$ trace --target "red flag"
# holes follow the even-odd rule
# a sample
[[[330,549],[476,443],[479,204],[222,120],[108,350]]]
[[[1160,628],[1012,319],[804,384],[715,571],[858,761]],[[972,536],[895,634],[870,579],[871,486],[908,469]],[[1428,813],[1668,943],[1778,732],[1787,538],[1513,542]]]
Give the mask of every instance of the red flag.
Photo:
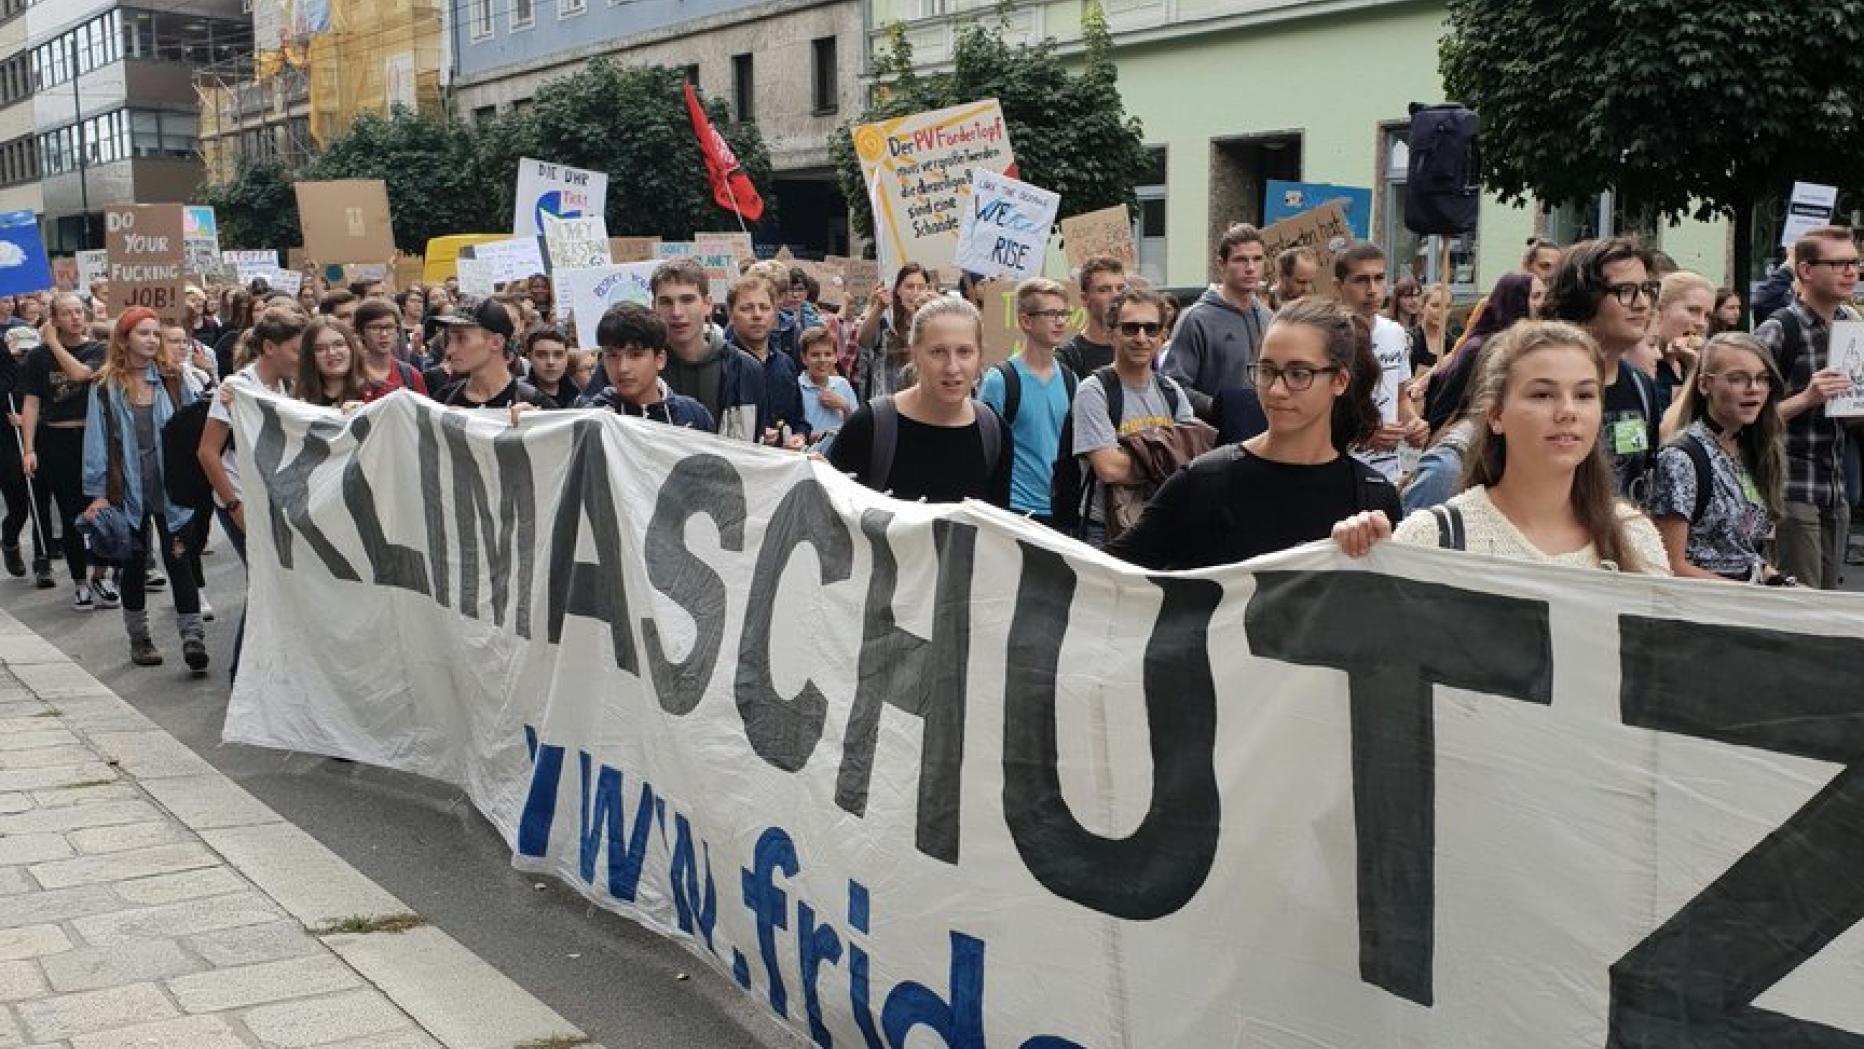
[[[754,223],[760,221],[764,211],[763,202],[723,136],[714,128],[705,113],[691,83],[685,85],[686,104],[707,168],[714,199],[718,206],[737,213],[742,219]]]

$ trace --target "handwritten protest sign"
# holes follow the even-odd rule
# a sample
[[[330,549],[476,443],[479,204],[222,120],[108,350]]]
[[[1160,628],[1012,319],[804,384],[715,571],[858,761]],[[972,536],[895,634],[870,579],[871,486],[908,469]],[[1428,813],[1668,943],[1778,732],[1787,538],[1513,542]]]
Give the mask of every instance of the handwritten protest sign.
[[[1369,239],[1372,202],[1372,192],[1369,188],[1328,183],[1298,182],[1270,179],[1264,184],[1263,222],[1271,224],[1317,208],[1324,204],[1337,201],[1341,204],[1347,223],[1355,239]]]
[[[552,270],[596,267],[610,265],[611,259],[605,220],[600,214],[570,219],[560,219],[547,213],[539,217],[542,223],[546,259]]]
[[[294,183],[305,256],[323,265],[382,262],[396,253],[385,181],[360,180],[306,181]]]
[[[484,272],[495,285],[526,280],[531,276],[546,273],[541,237],[517,237],[505,240],[486,242],[461,248],[460,257],[473,259],[487,267]]]
[[[279,268],[277,251],[269,250],[228,250],[221,253],[223,265],[232,268],[239,282],[245,284],[256,278],[264,277],[269,279]]]
[[[1099,256],[1109,256],[1118,259],[1129,273],[1136,272],[1137,262],[1131,218],[1127,208],[1124,204],[1062,219],[1060,225],[1064,252],[1069,270],[1077,273],[1088,259]]]
[[[632,236],[618,237],[611,236],[608,240],[611,260],[616,263],[647,261],[657,258],[656,250],[661,241],[660,237],[636,237]]]
[[[269,288],[275,292],[295,297],[302,288],[304,277],[302,272],[295,270],[280,268],[265,276]]]
[[[703,245],[692,242],[663,242],[656,246],[656,257],[660,260],[683,257],[692,257],[706,270],[709,282],[708,294],[715,302],[723,303],[726,299],[731,283],[738,277],[737,256],[729,251],[723,250],[720,244]]]
[[[88,290],[94,282],[108,278],[108,249],[95,249],[75,252],[75,257],[79,271],[79,290]]]
[[[1827,417],[1838,418],[1864,417],[1864,321],[1835,321],[1831,327],[1828,367],[1849,377],[1852,385],[1849,393],[1828,400],[1824,406]]]
[[[137,306],[154,309],[163,320],[183,320],[185,309],[184,299],[186,251],[184,239],[185,207],[179,204],[109,206],[105,209],[106,247],[108,254],[109,307],[112,315]]]
[[[495,276],[497,268],[493,261],[475,258],[463,251],[456,259],[456,272],[459,291],[464,295],[476,298],[486,298],[496,293],[498,280]]]
[[[76,291],[80,287],[79,280],[80,273],[76,258],[71,257],[62,257],[51,260],[51,267],[56,288],[61,291]]]
[[[991,280],[980,283],[978,290],[983,300],[982,315],[984,326],[982,357],[986,369],[1022,352],[1024,338],[1020,325],[1015,290],[1020,282],[1016,280]],[[1072,282],[1062,282],[1067,294],[1069,313],[1066,337],[1071,338],[1086,326],[1086,312],[1080,300],[1077,286]]]
[[[847,259],[843,265],[845,286],[850,301],[864,303],[869,299],[882,279],[879,263],[874,260],[864,259]],[[895,271],[889,271],[886,276],[886,280],[891,280]]]
[[[972,171],[972,190],[965,210],[954,260],[956,268],[990,278],[1002,277],[1025,279],[1041,274],[1047,242],[1060,204],[1059,194],[984,170]]]
[[[608,174],[529,158],[520,158],[514,202],[513,235],[519,237],[535,237],[543,234],[541,216],[549,215],[561,218],[604,216],[609,178]]]
[[[0,214],[0,295],[14,295],[51,289],[54,284],[53,272],[42,239],[37,214],[27,209]]]
[[[1319,207],[1268,226],[1261,231],[1267,258],[1271,267],[1280,252],[1296,247],[1306,247],[1314,252],[1319,262],[1319,268],[1315,283],[1316,293],[1331,298],[1336,292],[1332,271],[1333,256],[1348,245],[1353,238],[1343,207],[1337,202],[1331,202]]]
[[[550,877],[683,946],[804,1043],[936,1047],[1016,1049],[1574,1049],[1850,1049],[1864,1039],[1864,901],[1857,668],[1864,664],[1864,600],[1856,595],[1722,586],[1385,543],[1356,561],[1323,542],[1197,573],[1148,572],[983,502],[927,506],[883,497],[821,462],[610,413],[461,413],[401,390],[348,415],[237,385],[231,406],[249,519],[250,619],[223,733],[227,741],[347,758],[457,784],[507,843],[519,870]]]
[[[874,228],[881,269],[891,275],[907,260],[938,269],[949,268],[955,259],[972,170],[1014,175],[1014,159],[1002,111],[995,98],[856,127],[853,138],[874,211]]]
[[[184,235],[187,272],[206,278],[217,278],[222,270],[216,213],[211,206],[187,206],[184,213],[185,220]]]
[[[803,259],[791,260],[790,266],[799,268],[815,280],[818,288],[817,301],[822,305],[838,309],[846,300],[844,281],[841,271],[824,263]]]
[[[556,289],[560,300],[568,303],[580,348],[592,351],[600,349],[596,337],[599,319],[609,307],[620,302],[652,303],[651,278],[659,263],[654,260],[557,271],[555,275]]]

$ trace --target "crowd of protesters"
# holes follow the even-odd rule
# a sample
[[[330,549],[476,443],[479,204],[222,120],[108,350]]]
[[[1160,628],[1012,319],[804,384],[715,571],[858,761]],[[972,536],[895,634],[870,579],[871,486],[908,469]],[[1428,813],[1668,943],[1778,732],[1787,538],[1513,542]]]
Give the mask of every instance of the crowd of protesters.
[[[121,606],[134,664],[162,663],[149,623],[148,594],[169,590],[186,666],[207,669],[204,622],[213,618],[200,566],[215,522],[242,558],[246,525],[226,388],[241,384],[344,411],[401,389],[462,409],[611,411],[821,458],[873,489],[915,501],[985,500],[1153,570],[1227,564],[1329,536],[1354,556],[1387,539],[1558,564],[1772,585],[1837,586],[1858,494],[1858,441],[1823,405],[1853,388],[1827,357],[1833,322],[1857,318],[1858,243],[1849,229],[1826,226],[1803,235],[1788,255],[1789,293],[1764,311],[1627,238],[1559,246],[1537,240],[1460,322],[1448,287],[1392,274],[1378,245],[1354,242],[1322,264],[1308,248],[1269,257],[1260,231],[1238,224],[1217,242],[1213,283],[1184,308],[1107,257],[1091,258],[1064,284],[1044,277],[1023,282],[1012,295],[1020,351],[989,368],[975,282],[944,290],[935,271],[910,263],[844,310],[824,305],[812,274],[779,261],[748,262],[717,301],[707,272],[692,259],[667,260],[651,276],[651,305],[619,304],[590,319],[599,353],[584,353],[543,274],[476,301],[449,282],[390,291],[377,281],[330,289],[310,275],[294,296],[267,287],[188,288],[185,318],[168,324],[146,309],[107,314],[107,288],[0,299],[0,375],[16,437],[0,451],[0,555],[8,572],[50,590],[62,560],[78,611]]]

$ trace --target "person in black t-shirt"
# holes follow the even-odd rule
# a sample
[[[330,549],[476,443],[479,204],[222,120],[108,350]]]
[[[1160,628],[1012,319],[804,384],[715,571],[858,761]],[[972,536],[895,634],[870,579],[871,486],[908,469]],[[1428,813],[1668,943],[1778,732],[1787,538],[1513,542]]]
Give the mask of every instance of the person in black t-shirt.
[[[1371,351],[1369,327],[1332,300],[1308,298],[1281,309],[1265,333],[1258,360],[1245,369],[1269,419],[1266,433],[1205,453],[1167,481],[1147,505],[1138,523],[1105,547],[1108,553],[1153,570],[1185,570],[1238,562],[1329,536],[1335,523],[1360,512],[1382,510],[1393,523],[1403,516],[1397,492],[1378,472],[1347,453],[1377,429],[1382,419],[1372,397],[1382,373]]]
[[[1083,264],[1079,278],[1081,297],[1087,320],[1086,326],[1056,351],[1056,361],[1074,372],[1078,381],[1084,381],[1100,368],[1114,363],[1113,335],[1106,323],[1107,311],[1112,302],[1127,286],[1123,265],[1118,259],[1110,256],[1094,256]]]
[[[507,347],[514,330],[511,314],[500,302],[487,299],[470,313],[446,315],[440,322],[448,328],[448,352],[453,372],[460,377],[442,387],[434,398],[444,406],[468,408],[512,408],[514,421],[524,405],[537,408],[553,409],[558,406],[549,397],[511,374],[507,360]]]
[[[1545,315],[1578,325],[1595,339],[1603,352],[1606,378],[1602,439],[1617,481],[1619,495],[1640,506],[1645,502],[1658,446],[1661,406],[1654,381],[1623,359],[1641,343],[1650,325],[1661,284],[1649,274],[1654,258],[1649,250],[1624,237],[1577,243],[1562,256],[1546,298]]]
[[[28,353],[21,368],[23,464],[26,475],[36,481],[42,534],[52,535],[51,501],[58,503],[57,528],[76,593],[73,606],[80,611],[117,606],[119,598],[102,565],[90,565],[83,543],[77,537],[71,522],[89,507],[82,490],[83,443],[91,380],[106,358],[105,344],[90,339],[90,321],[83,300],[68,291],[53,298],[53,319],[41,331],[42,344]],[[50,586],[50,564],[41,559],[34,566],[40,588]]]
[[[941,296],[923,304],[913,318],[909,343],[917,384],[889,397],[877,398],[853,413],[830,450],[830,462],[840,471],[854,475],[862,484],[900,499],[944,503],[973,498],[1008,509],[1014,444],[1009,427],[987,406],[970,397],[981,372],[982,320],[976,308],[962,299]]]

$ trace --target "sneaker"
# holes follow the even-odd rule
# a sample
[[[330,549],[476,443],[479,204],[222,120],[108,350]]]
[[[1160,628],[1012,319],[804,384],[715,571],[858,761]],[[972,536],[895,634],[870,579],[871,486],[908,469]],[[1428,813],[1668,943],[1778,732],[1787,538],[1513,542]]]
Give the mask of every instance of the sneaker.
[[[131,660],[133,664],[140,666],[160,666],[165,661],[151,639],[145,638],[131,640]]]
[[[0,545],[0,557],[4,557],[4,564],[7,571],[12,577],[23,577],[26,573],[26,566],[23,559],[20,548],[16,543],[8,545]]]
[[[211,622],[215,621],[215,611],[204,595],[202,595],[199,602],[199,612],[204,622]]]
[[[118,607],[120,603],[120,595],[108,578],[99,578],[92,581],[90,588],[95,595],[96,607],[106,609]]]
[[[80,585],[76,589],[73,606],[76,611],[85,612],[94,610],[96,606],[90,586]]]
[[[197,637],[189,637],[183,639],[182,648],[185,663],[194,677],[203,676],[209,664],[209,656],[203,640]]]
[[[149,570],[146,576],[145,584],[147,591],[158,591],[164,589],[168,583],[166,575],[154,570]]]
[[[35,586],[39,589],[51,589],[55,587],[56,583],[53,577],[49,560],[35,559],[33,566],[33,570],[35,578]]]

